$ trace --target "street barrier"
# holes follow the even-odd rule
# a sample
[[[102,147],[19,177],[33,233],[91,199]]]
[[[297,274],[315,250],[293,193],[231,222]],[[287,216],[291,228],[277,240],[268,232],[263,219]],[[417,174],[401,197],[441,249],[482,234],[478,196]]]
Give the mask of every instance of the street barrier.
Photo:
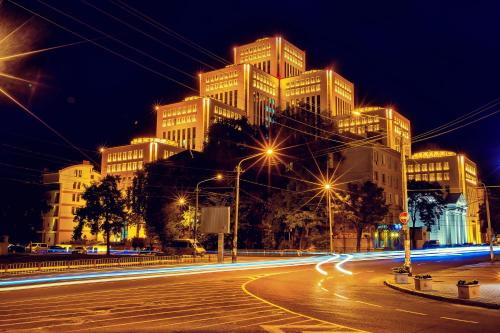
[[[69,260],[61,261],[28,262],[20,263],[0,264],[0,274],[7,274],[11,275],[20,274],[29,274],[45,272],[52,272],[74,270],[88,270],[111,268],[142,266],[165,265],[200,263],[204,263],[217,262],[212,255],[208,254],[202,257],[190,256],[151,256],[131,257],[92,259]]]

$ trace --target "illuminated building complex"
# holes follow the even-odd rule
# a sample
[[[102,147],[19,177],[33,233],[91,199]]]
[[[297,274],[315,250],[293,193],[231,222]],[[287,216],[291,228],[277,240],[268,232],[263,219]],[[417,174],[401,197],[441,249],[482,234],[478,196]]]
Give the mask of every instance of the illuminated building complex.
[[[168,133],[180,133],[180,137],[170,138],[180,147],[201,150],[209,127],[216,118],[214,111],[198,111],[204,108],[226,105],[226,110],[221,116],[234,119],[235,114],[246,117],[251,124],[268,126],[276,110],[294,107],[303,108],[310,112],[333,117],[350,114],[354,108],[354,85],[331,69],[313,70],[306,70],[306,53],[281,37],[261,38],[255,42],[234,47],[234,64],[215,70],[199,74],[199,95],[204,99],[193,102],[190,98],[180,103],[157,106],[157,137],[168,139]],[[181,116],[180,123],[169,118],[167,110],[187,108],[191,108],[189,124],[181,124],[185,116]],[[194,128],[196,132],[195,144],[189,145],[187,135],[191,131],[191,141]],[[195,112],[192,103],[198,103]],[[186,137],[182,137],[183,129]]]
[[[401,138],[407,157],[411,156],[411,126],[410,121],[392,108],[387,108],[375,106],[358,108],[353,110],[352,115],[339,118],[337,122],[338,129],[340,133],[348,132],[362,136],[378,137],[380,142],[384,145],[399,152],[401,148]]]
[[[482,198],[478,196],[478,177],[476,164],[464,155],[449,151],[440,151],[430,150],[413,154],[411,158],[407,162],[407,174],[408,180],[438,182],[444,188],[448,187],[451,194],[463,194],[465,200],[467,204],[466,209],[467,209],[466,242],[477,244],[481,242],[480,224],[479,215],[479,206]]]
[[[63,243],[69,243],[72,239],[75,224],[74,219],[75,213],[77,208],[82,207],[85,203],[82,197],[85,188],[95,182],[99,181],[101,176],[87,160],[81,164],[70,166],[53,173],[45,173],[43,176],[43,183],[47,188],[46,196],[51,209],[43,215],[42,242],[52,245]],[[96,238],[87,228],[84,228],[82,238],[92,240]]]

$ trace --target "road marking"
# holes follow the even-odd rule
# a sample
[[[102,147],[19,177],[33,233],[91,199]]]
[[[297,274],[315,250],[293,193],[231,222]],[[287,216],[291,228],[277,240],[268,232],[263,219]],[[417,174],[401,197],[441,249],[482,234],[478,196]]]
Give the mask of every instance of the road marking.
[[[429,314],[427,314],[419,312],[412,311],[408,310],[400,309],[396,309],[396,311],[409,313],[419,315],[425,316]]]
[[[327,289],[323,287],[321,287],[322,290],[328,292],[328,289]]]
[[[439,317],[443,319],[456,321],[470,323],[474,324],[478,324],[479,322],[467,320],[460,319],[447,317]]]
[[[334,326],[338,328],[348,329],[352,330],[356,332],[368,332],[366,331],[358,330],[350,327],[337,324],[327,321],[310,316],[300,313],[294,311],[290,309],[284,307],[262,298],[252,293],[247,289],[247,285],[252,282],[257,280],[251,280],[246,282],[241,285],[241,289],[248,295],[264,303],[272,306],[294,315],[298,315],[306,318],[320,322],[324,324],[328,324]],[[274,275],[279,274],[279,272]],[[287,273],[285,272],[280,274]]]
[[[335,293],[334,294],[334,295],[340,298],[345,299],[350,299],[348,297]]]
[[[371,303],[361,301],[357,300],[355,301],[362,304],[364,304],[376,307],[381,307],[383,306]]]

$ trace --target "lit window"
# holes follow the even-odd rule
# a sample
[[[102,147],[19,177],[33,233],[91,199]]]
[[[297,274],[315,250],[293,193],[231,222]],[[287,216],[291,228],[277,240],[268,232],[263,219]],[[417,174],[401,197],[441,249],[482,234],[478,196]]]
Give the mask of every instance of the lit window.
[[[420,172],[420,165],[419,164],[415,164],[415,172]]]
[[[415,180],[417,181],[421,181],[421,175],[420,174],[416,174],[415,176]]]
[[[427,170],[427,164],[425,163],[421,165],[421,170],[422,172],[426,172]]]
[[[414,172],[414,169],[412,164],[409,164],[407,168],[407,172],[412,173]]]
[[[445,173],[444,174],[444,178],[443,176],[444,180],[449,180],[449,173],[447,172]]]
[[[443,170],[449,170],[449,162],[444,162]]]
[[[432,182],[436,181],[436,174],[434,173],[430,173],[429,176],[429,181]]]
[[[437,173],[436,175],[436,179],[437,181],[441,181],[443,180],[443,176],[442,173]]]
[[[436,168],[435,166],[436,171],[441,171],[442,169],[442,163],[440,162],[436,162],[436,166],[435,164]]]
[[[429,163],[428,170],[430,171],[434,171],[435,170],[434,167],[434,163]]]

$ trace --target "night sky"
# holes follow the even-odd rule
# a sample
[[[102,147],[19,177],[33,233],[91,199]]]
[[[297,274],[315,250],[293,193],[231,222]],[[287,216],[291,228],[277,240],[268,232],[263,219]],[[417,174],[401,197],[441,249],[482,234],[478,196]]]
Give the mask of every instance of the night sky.
[[[332,66],[355,85],[358,104],[393,105],[411,120],[414,135],[434,128],[484,105],[500,96],[500,2],[490,1],[413,1],[229,1],[127,1],[126,2],[170,29],[232,62],[232,47],[266,36],[280,35],[306,51],[308,69]],[[155,115],[153,104],[175,102],[194,93],[184,86],[171,81],[167,77],[197,89],[196,73],[210,68],[200,62],[219,68],[223,64],[125,12],[118,1],[46,1],[51,8],[38,1],[20,1],[13,1],[150,69],[149,71],[108,52],[88,42],[0,64],[0,70],[39,82],[33,86],[0,79],[0,87],[4,87],[35,113],[97,160],[96,150],[99,146],[126,144],[134,135],[154,134]],[[38,169],[48,168],[54,170],[66,164],[84,159],[79,153],[65,147],[61,140],[24,112],[0,96],[1,171],[3,179],[34,180]],[[475,124],[415,146],[413,151],[432,143],[444,148],[464,152],[479,164],[481,174],[489,184],[498,184],[500,180],[500,113]],[[11,43],[0,44],[0,55],[10,54],[7,45],[15,51],[26,51],[81,41],[82,39],[35,16],[12,37]],[[0,2],[0,37],[33,15],[6,0]],[[92,8],[89,4],[105,11],[197,60],[191,59],[127,27]],[[137,49],[133,50],[55,11],[61,10],[93,27]],[[499,105],[484,114],[498,109]]]

